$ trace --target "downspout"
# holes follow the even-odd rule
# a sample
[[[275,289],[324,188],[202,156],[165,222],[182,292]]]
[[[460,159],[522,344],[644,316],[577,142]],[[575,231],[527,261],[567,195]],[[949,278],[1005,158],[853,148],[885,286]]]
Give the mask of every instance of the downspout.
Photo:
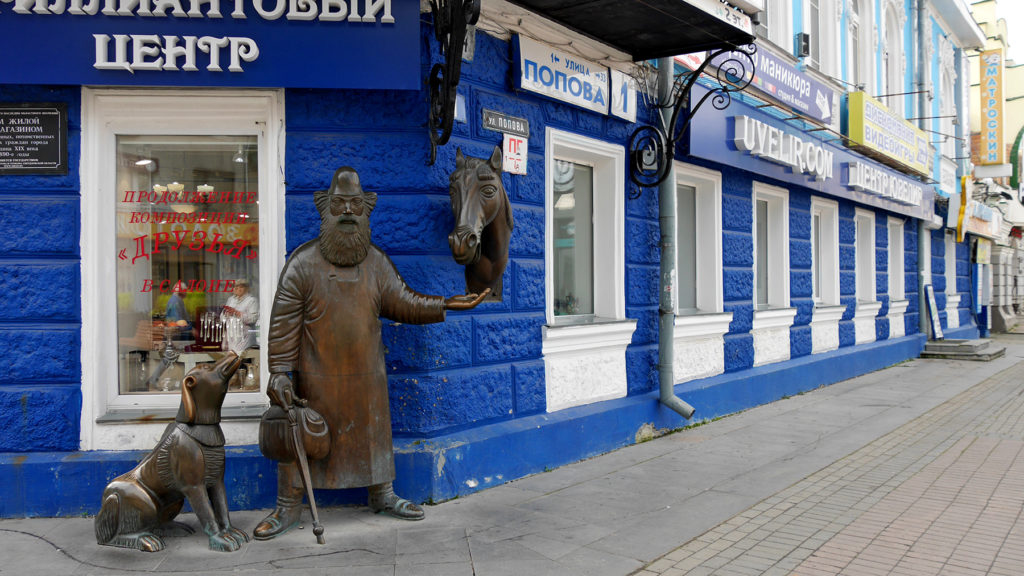
[[[918,251],[917,269],[918,273],[918,294],[919,332],[930,337],[930,328],[928,320],[928,305],[925,293],[925,286],[930,282],[926,275],[930,267],[931,253],[931,234],[927,227],[927,223],[923,218],[918,221],[917,237]],[[927,110],[928,100],[925,83],[925,66],[930,66],[930,62],[926,60],[925,48],[926,44],[925,31],[925,23],[926,13],[924,7],[925,0],[917,0],[916,4],[917,20],[917,50],[916,54],[918,63],[917,70],[919,111],[917,115],[919,128],[926,129],[927,120],[923,117],[932,116]]]
[[[676,296],[673,291],[676,272],[676,249],[675,238],[676,216],[676,184],[674,158],[670,157],[665,161],[670,162],[669,175],[659,186],[660,258],[659,313],[659,372],[660,402],[689,420],[696,410],[674,394],[674,329]],[[661,106],[662,125],[670,136],[675,128],[668,125],[671,120],[672,108],[664,104],[671,100],[674,81],[674,58],[659,58],[658,63],[658,102]]]

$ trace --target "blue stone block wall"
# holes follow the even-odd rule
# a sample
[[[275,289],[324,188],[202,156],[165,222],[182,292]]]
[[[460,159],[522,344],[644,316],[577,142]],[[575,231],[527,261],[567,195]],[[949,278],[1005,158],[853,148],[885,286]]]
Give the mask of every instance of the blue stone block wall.
[[[853,319],[856,308],[856,248],[855,204],[840,200],[839,205],[839,263],[840,303],[847,307],[839,324],[839,347],[852,346],[855,342],[855,329]]]
[[[753,181],[749,173],[723,166],[722,171],[723,294],[724,311],[733,313],[728,333],[724,336],[724,362],[726,373],[751,368],[754,360],[753,338],[750,334],[753,319],[754,251],[752,234],[753,218],[752,199]]]
[[[888,215],[883,212],[875,211],[875,247],[876,299],[883,303],[876,321],[876,340],[883,340],[888,338],[889,332],[889,320],[885,316],[888,312],[890,297],[888,293],[889,269]]]
[[[811,354],[812,342],[810,324],[813,314],[813,264],[811,238],[811,194],[806,190],[792,187],[789,194],[790,270],[790,306],[797,309],[790,332],[790,359]]]
[[[904,271],[905,277],[904,288],[908,305],[904,315],[905,335],[920,334],[919,317],[919,296],[920,292],[918,278],[918,238],[917,234],[918,224],[917,220],[908,219],[904,226]]]
[[[81,333],[79,224],[80,220],[79,165],[80,149],[80,91],[79,87],[0,86],[0,102],[59,102],[68,104],[68,157],[69,171],[67,175],[0,175],[0,224],[4,232],[0,240],[0,286],[6,302],[0,310],[0,355],[9,366],[0,377],[0,452],[66,451],[79,449],[81,402]]]
[[[545,411],[546,405],[540,329],[544,325],[544,131],[549,126],[626,146],[630,124],[527,93],[509,91],[513,77],[511,44],[477,33],[474,62],[464,62],[458,93],[465,99],[466,122],[456,122],[449,144],[438,148],[436,164],[429,166],[428,91],[286,90],[286,244],[289,252],[317,235],[320,221],[312,200],[314,191],[326,189],[336,168],[347,165],[358,170],[363,187],[380,195],[371,219],[374,242],[389,255],[409,286],[422,293],[448,296],[465,292],[464,269],[455,263],[446,240],[454,225],[448,194],[449,175],[454,169],[457,147],[467,156],[488,157],[502,142],[502,134],[483,129],[481,119],[484,108],[528,119],[530,126],[528,175],[503,175],[502,181],[513,207],[514,225],[501,302],[485,303],[470,312],[449,312],[447,322],[426,326],[409,326],[382,319],[394,433],[398,436],[432,436]],[[627,201],[626,230],[629,306],[627,315],[641,324],[630,351],[630,392],[648,391],[657,380],[651,377],[648,349],[656,343],[658,239],[656,199],[647,191],[638,201]],[[421,34],[424,78],[441,56],[429,24],[424,24]]]

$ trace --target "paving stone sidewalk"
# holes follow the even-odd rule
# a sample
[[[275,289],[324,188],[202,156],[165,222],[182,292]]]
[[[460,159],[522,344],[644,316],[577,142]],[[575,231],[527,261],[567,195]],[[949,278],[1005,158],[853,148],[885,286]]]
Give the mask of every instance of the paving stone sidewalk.
[[[1024,574],[1020,512],[1024,490],[1018,479],[1024,477],[1024,401],[1016,383],[1024,374],[1024,336],[1003,336],[1007,356],[985,363],[950,360],[915,360],[452,501],[430,506],[423,522],[403,522],[370,513],[363,507],[321,509],[328,544],[316,546],[309,525],[268,542],[251,542],[233,555],[209,551],[201,534],[167,539],[167,549],[155,555],[95,545],[92,518],[47,518],[0,520],[0,575],[245,574],[363,576],[564,576],[825,574]],[[267,510],[232,512],[234,524],[250,531]],[[195,527],[195,518],[186,514],[179,519]]]
[[[836,576],[1023,575],[1024,567],[1024,365],[1014,365],[934,409],[725,522],[636,572],[635,576]]]

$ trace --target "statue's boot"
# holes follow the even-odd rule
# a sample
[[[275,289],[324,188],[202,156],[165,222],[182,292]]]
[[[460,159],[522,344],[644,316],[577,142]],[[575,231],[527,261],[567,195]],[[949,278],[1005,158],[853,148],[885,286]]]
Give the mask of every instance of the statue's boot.
[[[298,525],[301,517],[303,494],[303,489],[292,484],[291,480],[293,475],[289,469],[296,467],[293,465],[279,464],[278,475],[278,491],[276,508],[256,526],[253,532],[254,540],[269,540],[288,531]]]
[[[369,497],[369,507],[375,512],[379,513],[383,512],[400,519],[409,520],[422,520],[425,515],[424,510],[416,504],[395,494],[392,482],[381,483],[368,487]]]

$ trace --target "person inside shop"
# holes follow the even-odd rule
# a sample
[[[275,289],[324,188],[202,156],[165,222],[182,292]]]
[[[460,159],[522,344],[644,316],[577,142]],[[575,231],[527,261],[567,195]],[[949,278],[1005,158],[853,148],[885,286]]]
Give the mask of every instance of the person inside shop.
[[[232,318],[239,318],[246,335],[246,348],[256,346],[256,334],[255,325],[258,319],[259,308],[257,299],[250,292],[250,282],[243,278],[235,280],[232,295],[228,299],[222,311],[223,320],[228,321]]]
[[[167,332],[172,339],[177,340],[187,339],[190,333],[188,315],[184,300],[179,292],[172,292],[167,302],[165,310],[165,324]]]

